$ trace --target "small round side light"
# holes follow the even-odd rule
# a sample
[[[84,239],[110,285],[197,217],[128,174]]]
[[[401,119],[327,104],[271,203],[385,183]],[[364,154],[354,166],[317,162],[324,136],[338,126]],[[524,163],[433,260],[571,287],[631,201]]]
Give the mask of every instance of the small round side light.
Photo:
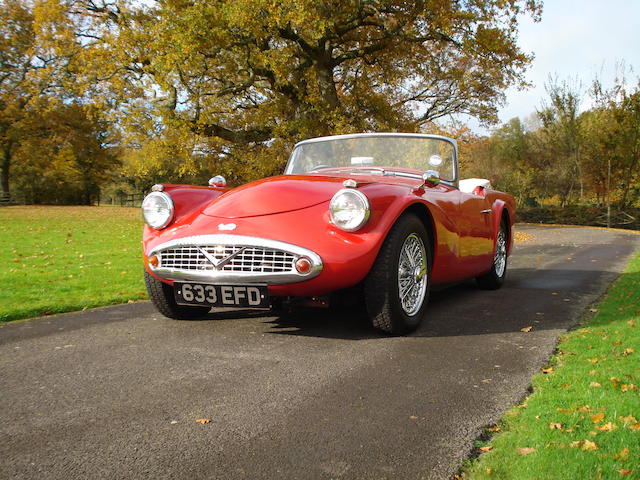
[[[306,257],[300,257],[296,260],[295,265],[296,269],[299,273],[304,275],[310,273],[312,268],[312,263],[310,259]]]
[[[148,264],[153,267],[157,267],[160,265],[160,261],[159,257],[155,255],[151,255],[148,259]]]

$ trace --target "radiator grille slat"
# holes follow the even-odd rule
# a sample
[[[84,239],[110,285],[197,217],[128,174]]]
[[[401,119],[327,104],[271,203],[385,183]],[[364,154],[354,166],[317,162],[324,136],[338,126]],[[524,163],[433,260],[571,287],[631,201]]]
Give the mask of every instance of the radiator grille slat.
[[[224,245],[200,245],[198,246],[179,246],[166,249],[158,252],[162,268],[185,271],[211,271],[257,273],[283,273],[296,272],[294,263],[297,256],[289,252],[266,247],[256,246]],[[218,264],[217,268],[208,260],[203,251]],[[235,254],[233,258],[225,262],[228,257]]]

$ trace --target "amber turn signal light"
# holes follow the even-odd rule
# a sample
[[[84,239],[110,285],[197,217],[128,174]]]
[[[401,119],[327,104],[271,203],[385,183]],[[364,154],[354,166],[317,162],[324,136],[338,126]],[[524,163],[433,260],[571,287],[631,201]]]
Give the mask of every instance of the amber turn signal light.
[[[159,265],[160,261],[158,257],[155,255],[153,255],[148,258],[148,264],[153,267],[157,267]]]
[[[296,260],[295,265],[297,271],[301,274],[306,274],[310,272],[312,268],[312,264],[310,260],[306,257],[301,257]]]

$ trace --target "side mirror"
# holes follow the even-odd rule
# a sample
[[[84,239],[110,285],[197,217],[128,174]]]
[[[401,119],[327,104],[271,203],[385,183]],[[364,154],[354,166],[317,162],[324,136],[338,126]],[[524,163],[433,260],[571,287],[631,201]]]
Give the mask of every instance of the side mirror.
[[[434,170],[426,170],[422,175],[422,183],[414,188],[415,191],[423,191],[426,185],[434,186],[438,185],[441,181],[440,179],[439,172]]]
[[[208,182],[209,186],[216,187],[225,187],[226,185],[226,180],[223,176],[217,175],[209,180]]]
[[[433,185],[434,186],[438,185],[441,181],[439,174],[439,172],[435,170],[428,170],[423,173],[422,178],[423,182],[422,186],[429,184]]]

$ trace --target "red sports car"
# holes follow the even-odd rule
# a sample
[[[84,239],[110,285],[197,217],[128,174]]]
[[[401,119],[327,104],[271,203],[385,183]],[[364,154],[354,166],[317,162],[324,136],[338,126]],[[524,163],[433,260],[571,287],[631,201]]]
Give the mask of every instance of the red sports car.
[[[212,177],[208,186],[156,185],[141,204],[146,223],[143,241],[146,286],[153,303],[163,315],[176,319],[193,319],[206,316],[213,306],[269,308],[276,305],[307,304],[326,305],[333,300],[361,300],[374,327],[388,333],[401,334],[414,330],[425,316],[430,287],[475,278],[481,288],[496,289],[504,282],[511,245],[515,208],[513,196],[493,190],[486,179],[458,180],[457,142],[446,137],[422,134],[368,133],[315,138],[296,144],[283,175],[267,178],[229,190],[223,177]]]

